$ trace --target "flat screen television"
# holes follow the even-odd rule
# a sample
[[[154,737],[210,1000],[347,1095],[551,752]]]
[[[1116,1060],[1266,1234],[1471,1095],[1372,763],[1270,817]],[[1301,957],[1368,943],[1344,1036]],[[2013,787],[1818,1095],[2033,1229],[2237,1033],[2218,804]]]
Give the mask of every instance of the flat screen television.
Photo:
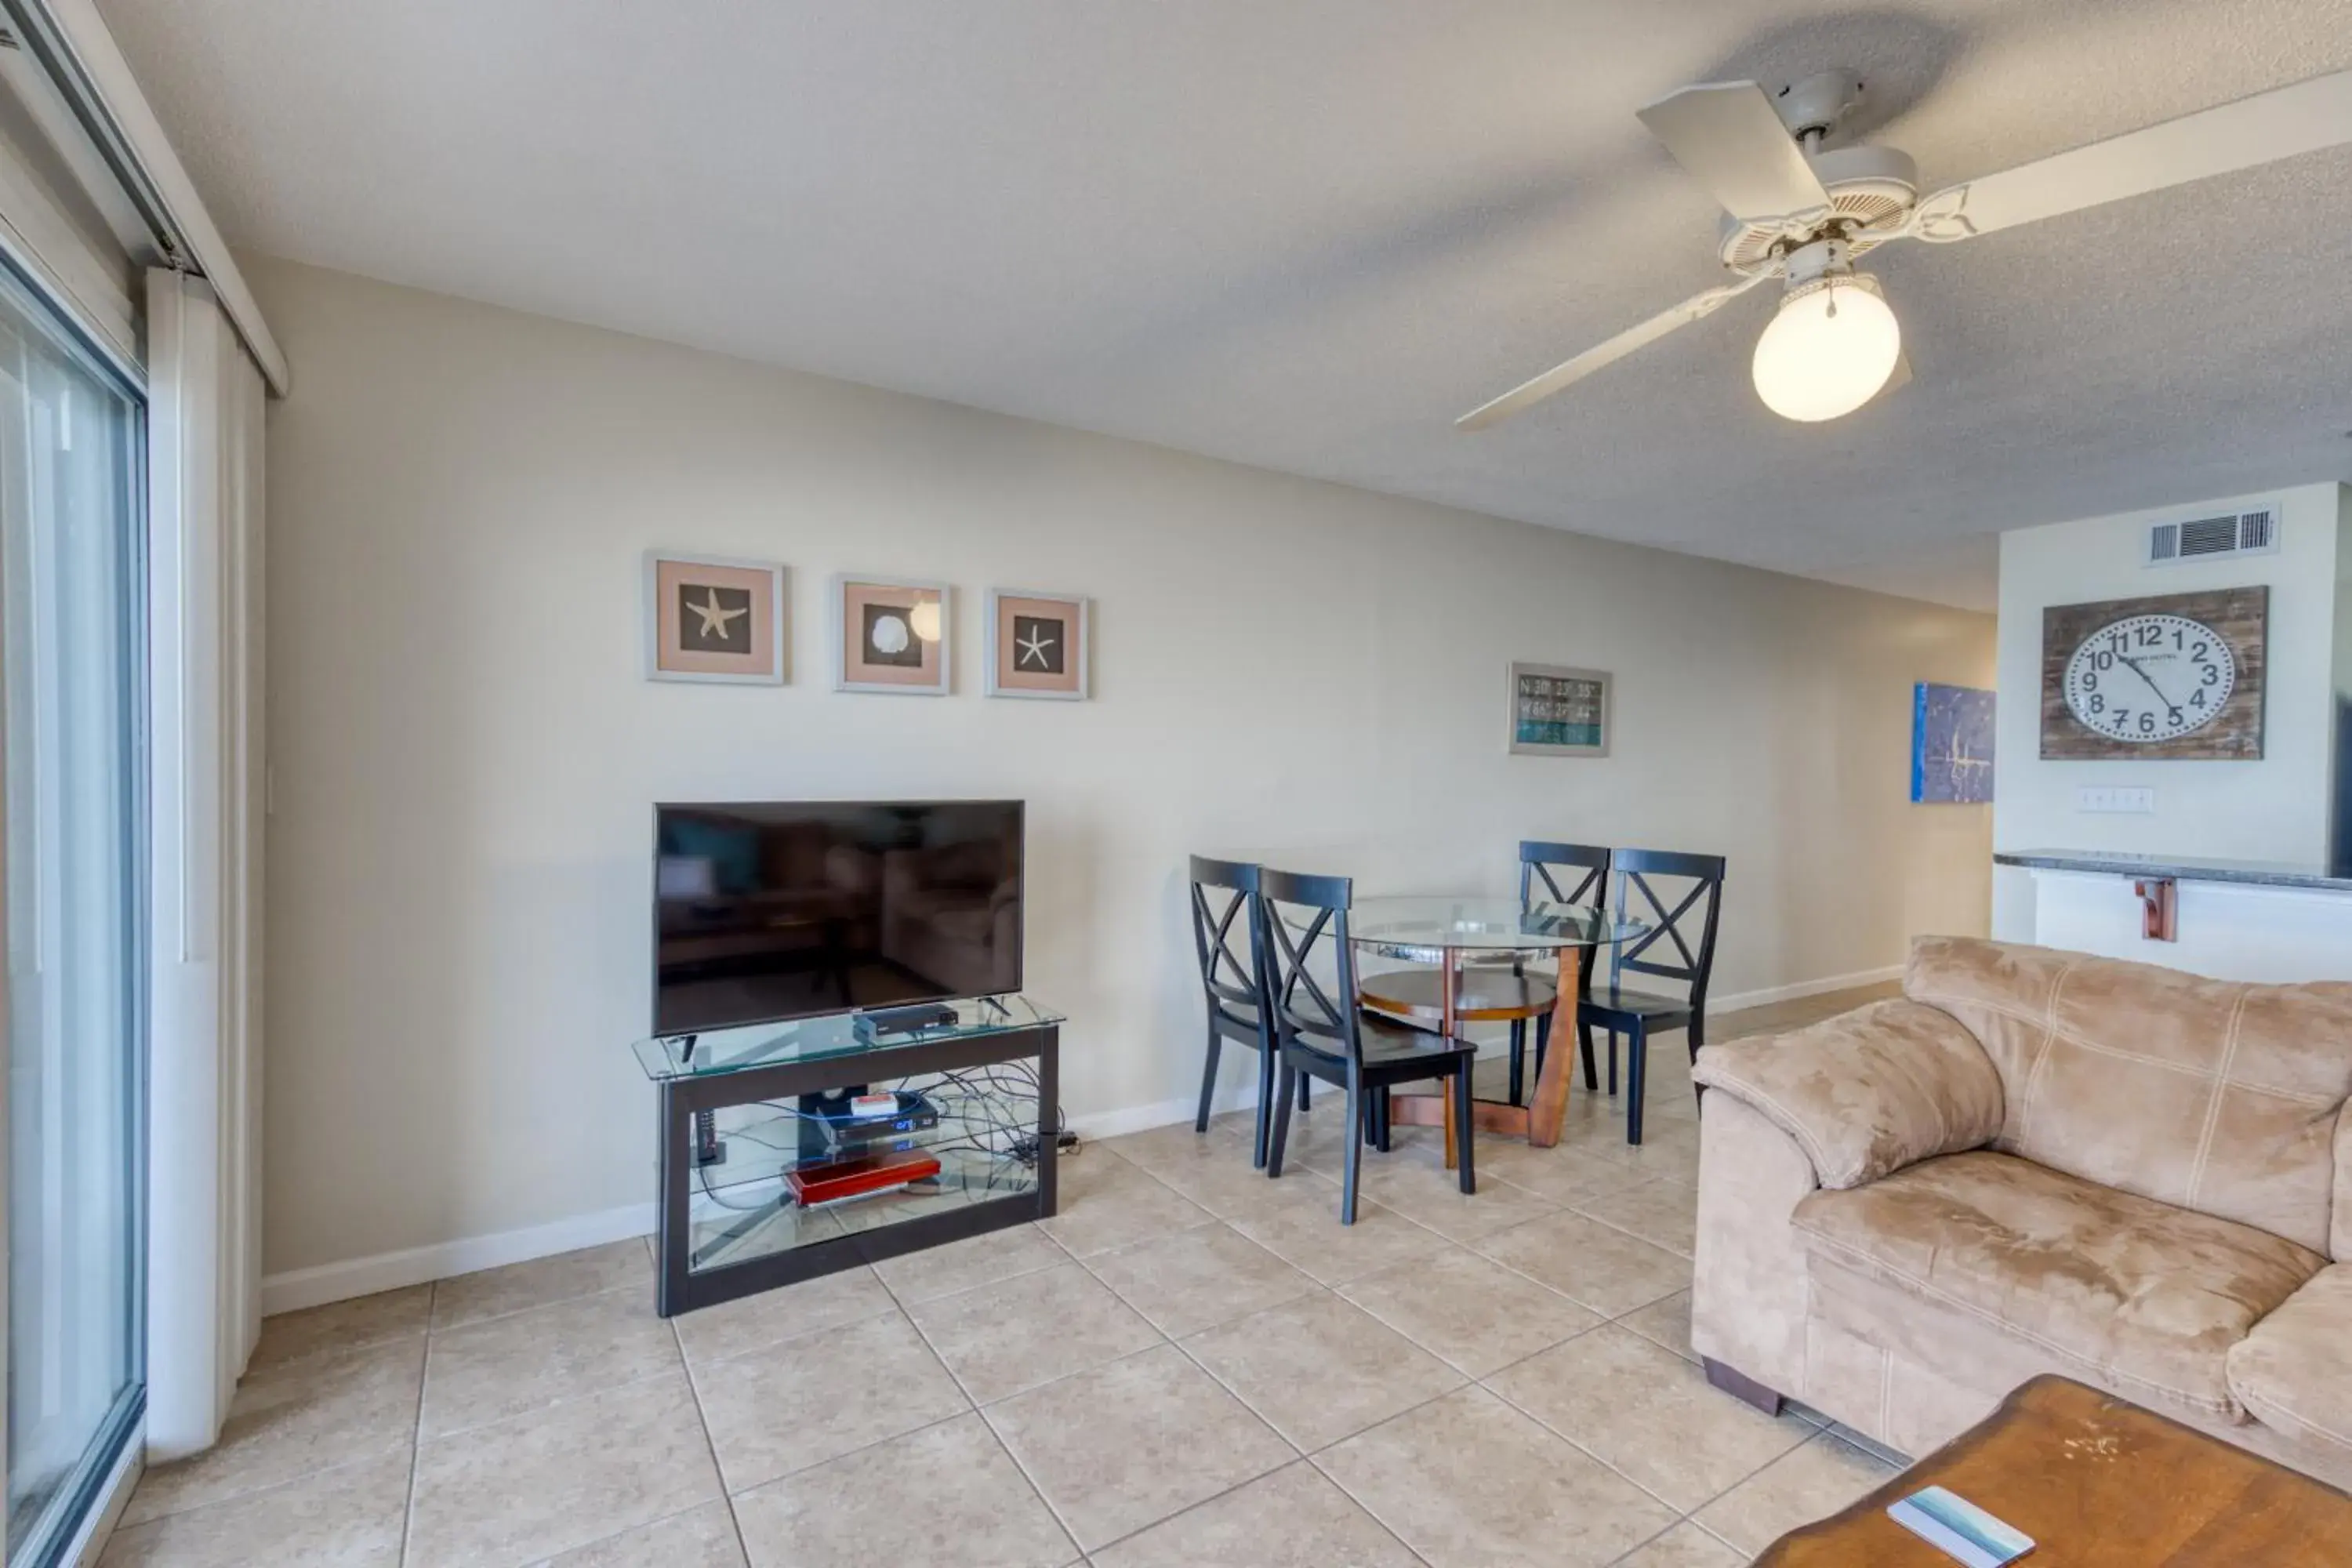
[[[658,805],[656,809],[654,1033],[673,1035],[852,1010],[938,1002],[1018,991],[1023,974],[1024,802],[794,802]]]

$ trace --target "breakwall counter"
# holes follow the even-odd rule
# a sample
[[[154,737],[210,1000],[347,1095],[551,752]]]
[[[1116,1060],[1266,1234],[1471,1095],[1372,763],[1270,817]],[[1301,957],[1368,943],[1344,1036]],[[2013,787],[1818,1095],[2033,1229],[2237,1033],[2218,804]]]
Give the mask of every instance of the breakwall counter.
[[[2034,888],[2034,941],[2045,945],[2159,963],[2216,977],[2275,982],[2352,978],[2352,879],[2318,865],[2059,849],[1997,851],[1995,864],[2029,870]]]

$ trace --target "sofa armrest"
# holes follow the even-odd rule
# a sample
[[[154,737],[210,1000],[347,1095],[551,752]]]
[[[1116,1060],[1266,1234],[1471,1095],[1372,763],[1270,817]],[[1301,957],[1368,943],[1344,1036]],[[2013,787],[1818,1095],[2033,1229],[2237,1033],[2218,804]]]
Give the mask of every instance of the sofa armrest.
[[[1927,1158],[1983,1146],[2001,1130],[2005,1099],[1999,1073],[1976,1038],[1947,1013],[1920,1004],[1895,999],[1880,1002],[1793,1033],[1707,1047],[1700,1052],[1693,1076],[1701,1084],[1743,1101],[1790,1135],[1812,1162],[1822,1187],[1841,1190],[1867,1184]]]

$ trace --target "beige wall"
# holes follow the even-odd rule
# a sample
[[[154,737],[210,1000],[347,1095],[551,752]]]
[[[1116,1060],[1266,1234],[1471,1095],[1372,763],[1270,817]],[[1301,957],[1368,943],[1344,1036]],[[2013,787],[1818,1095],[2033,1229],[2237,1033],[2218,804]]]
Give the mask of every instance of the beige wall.
[[[619,1211],[652,1198],[654,1098],[625,1050],[648,1016],[649,806],[656,798],[1020,795],[1031,803],[1030,987],[1066,1010],[1065,1101],[1076,1117],[1179,1100],[1197,1073],[1199,1011],[1179,879],[1187,851],[1243,847],[1353,868],[1363,891],[1508,889],[1514,841],[1528,835],[1727,852],[1731,868],[1717,992],[1742,993],[1893,965],[1909,931],[1984,930],[1990,822],[1984,810],[1906,804],[1910,684],[1923,678],[1988,685],[1994,658],[1990,618],[1466,514],[847,385],[289,265],[257,261],[253,279],[297,370],[269,424],[275,793],[271,841],[268,1247],[274,1274]],[[640,555],[651,544],[780,560],[793,566],[793,682],[783,689],[651,684],[640,678]],[[956,694],[945,700],[834,694],[822,648],[824,584],[838,569],[937,576],[956,584]],[[979,614],[992,583],[1094,595],[1097,701],[992,701],[979,695]],[[1608,761],[1510,758],[1503,748],[1504,666],[1512,657],[1614,669],[1620,725]]]
[[[2329,861],[2337,696],[2339,586],[2352,543],[2352,487],[2323,482],[2012,531],[2000,536],[1999,712],[1996,753],[1996,840],[2000,850],[2066,849],[2287,862],[2317,868]],[[2243,763],[2151,760],[2045,761],[2039,756],[2043,612],[2053,605],[2253,585],[2269,586],[2263,757]],[[2270,503],[2281,509],[2276,552],[2150,567],[2144,564],[2147,529],[2153,523],[2239,512]],[[2001,867],[1996,879],[1996,935],[2030,942],[2036,934],[2032,872]],[[2077,805],[2080,788],[2105,785],[2151,788],[2156,808],[2147,814],[2084,813]]]

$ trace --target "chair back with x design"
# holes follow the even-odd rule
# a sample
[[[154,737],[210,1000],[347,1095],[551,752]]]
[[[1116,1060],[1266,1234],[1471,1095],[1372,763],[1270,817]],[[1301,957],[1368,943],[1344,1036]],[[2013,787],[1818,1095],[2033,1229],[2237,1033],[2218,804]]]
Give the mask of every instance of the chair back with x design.
[[[1358,974],[1348,925],[1353,893],[1351,878],[1293,874],[1267,868],[1261,872],[1259,901],[1268,958],[1268,983],[1279,1043],[1361,1064]],[[1337,983],[1328,990],[1312,971],[1318,949],[1327,942],[1332,945],[1331,968]]]
[[[1591,906],[1606,910],[1609,892],[1609,877],[1612,852],[1610,847],[1545,841],[1521,841],[1518,847],[1520,899],[1523,905],[1535,901]],[[1588,987],[1598,948],[1588,945],[1575,954],[1580,988]]]
[[[1614,853],[1617,918],[1645,922],[1650,930],[1612,950],[1611,978],[1613,989],[1622,973],[1630,972],[1687,983],[1692,1010],[1703,1010],[1716,942],[1720,897],[1726,865],[1724,857],[1623,848]],[[1675,901],[1674,886],[1662,892],[1654,878],[1689,885]]]
[[[1609,847],[1543,841],[1522,841],[1518,846],[1520,897],[1523,904],[1538,900],[1553,903],[1600,906],[1606,902],[1612,851]]]
[[[1192,926],[1207,1004],[1213,1016],[1242,1028],[1253,1028],[1265,1007],[1265,942],[1259,901],[1260,868],[1255,864],[1225,861],[1196,856],[1190,858],[1189,878]]]

